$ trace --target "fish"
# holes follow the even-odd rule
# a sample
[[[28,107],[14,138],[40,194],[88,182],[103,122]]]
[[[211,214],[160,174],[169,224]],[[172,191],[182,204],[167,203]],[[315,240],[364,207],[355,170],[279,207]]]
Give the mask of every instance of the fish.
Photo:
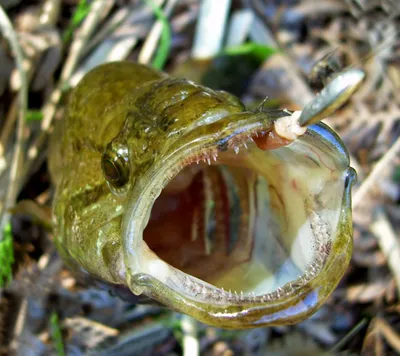
[[[126,61],[101,64],[88,73],[71,93],[65,117],[57,124],[49,146],[49,169],[55,188],[53,207],[56,247],[68,267],[87,278],[143,301],[153,300],[171,309],[191,316],[204,323],[224,328],[243,329],[274,325],[290,325],[306,319],[321,307],[336,287],[348,266],[352,252],[351,188],[357,178],[345,146],[335,131],[319,120],[343,103],[362,79],[343,73],[327,85],[306,111],[248,109],[236,96],[224,91],[213,90],[185,79],[175,78],[144,65]]]

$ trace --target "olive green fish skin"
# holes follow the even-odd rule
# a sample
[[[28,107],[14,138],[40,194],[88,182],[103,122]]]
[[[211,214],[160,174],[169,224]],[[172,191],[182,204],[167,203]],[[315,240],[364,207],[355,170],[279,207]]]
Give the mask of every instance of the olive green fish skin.
[[[238,123],[249,118],[256,124],[259,117],[263,117],[265,127],[272,125],[275,118],[268,118],[267,113],[248,113],[237,98],[225,92],[214,91],[186,80],[173,78],[145,66],[128,62],[117,62],[100,66],[88,73],[71,94],[65,119],[59,123],[51,140],[49,159],[50,172],[56,187],[54,203],[54,219],[56,242],[60,254],[71,268],[110,284],[127,285],[129,270],[126,266],[126,253],[123,249],[122,234],[123,215],[135,189],[139,184],[144,185],[150,171],[162,165],[172,148],[186,143],[182,139],[195,141],[197,136],[208,137],[209,145],[224,144],[224,138],[234,134],[236,122],[225,125],[223,118],[238,114]],[[318,276],[310,281],[294,294],[289,292],[276,299],[266,303],[253,303],[246,305],[214,305],[185,298],[163,285],[153,277],[144,274],[135,276],[135,282],[151,290],[147,295],[172,308],[191,315],[208,324],[229,328],[246,328],[263,326],[292,324],[303,320],[317,310],[336,286],[350,260],[352,249],[352,230],[350,192],[345,196],[337,235],[332,246],[332,252]],[[127,182],[121,188],[112,186],[106,181],[102,168],[102,158],[104,154],[118,154],[125,159],[126,165]],[[348,157],[340,157],[344,162],[348,166]],[[350,182],[345,189],[351,190]],[[286,116],[285,111],[277,116]]]

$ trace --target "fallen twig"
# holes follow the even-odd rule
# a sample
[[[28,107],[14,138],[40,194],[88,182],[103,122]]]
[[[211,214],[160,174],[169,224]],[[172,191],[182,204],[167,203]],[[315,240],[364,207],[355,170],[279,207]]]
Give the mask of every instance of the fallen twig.
[[[4,121],[3,127],[0,136],[0,176],[6,170],[7,164],[5,155],[9,140],[11,136],[11,132],[12,132],[18,115],[17,111],[18,107],[18,99],[14,98],[9,107],[8,112]]]
[[[20,78],[21,85],[18,96],[19,96],[19,110],[17,126],[17,135],[11,165],[7,191],[3,208],[0,219],[0,241],[2,240],[3,230],[9,218],[8,210],[15,204],[19,188],[20,176],[18,172],[23,163],[24,127],[25,129],[25,118],[27,110],[27,93],[28,91],[25,73],[23,66],[23,53],[18,41],[17,35],[11,22],[1,6],[0,7],[0,28],[4,36],[8,41],[14,53],[17,68]]]
[[[378,179],[378,178],[382,178],[382,173],[388,164],[389,165],[400,151],[400,136],[393,145],[387,152],[379,161],[368,176],[363,182],[359,189],[355,192],[353,199],[353,208],[357,207],[364,199],[369,190],[371,189]]]
[[[28,300],[25,296],[25,298],[23,298],[19,307],[19,309],[17,317],[15,326],[13,332],[13,339],[11,343],[10,344],[10,351],[13,352],[17,353],[19,346],[19,341],[24,329],[28,308]]]
[[[394,349],[398,352],[400,352],[400,335],[393,329],[391,325],[390,325],[382,318],[378,318],[377,321],[377,327],[382,335],[386,338],[385,339],[392,347]]]
[[[76,35],[70,49],[69,55],[66,60],[65,64],[61,73],[60,79],[57,86],[52,93],[49,99],[43,109],[43,114],[44,116],[41,127],[42,131],[30,147],[28,151],[28,155],[24,173],[24,178],[26,178],[29,173],[30,169],[46,139],[48,134],[59,103],[62,95],[63,90],[76,67],[86,44],[88,40],[93,33],[104,14],[104,10],[109,10],[114,2],[114,0],[96,0],[92,5],[89,13],[85,19],[81,28]]]
[[[374,234],[377,240],[381,250],[385,256],[387,260],[388,265],[396,281],[397,288],[399,297],[400,295],[400,265],[398,262],[400,259],[400,246],[398,238],[386,216],[386,215],[382,209],[380,209],[377,214],[375,220],[371,226],[371,230]]]

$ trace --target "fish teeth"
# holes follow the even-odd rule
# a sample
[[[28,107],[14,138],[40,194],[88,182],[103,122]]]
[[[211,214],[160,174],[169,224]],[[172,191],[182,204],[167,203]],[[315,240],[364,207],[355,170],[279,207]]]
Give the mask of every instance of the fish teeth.
[[[211,158],[207,157],[207,162],[209,166],[211,164],[210,159]]]
[[[246,143],[244,142],[243,144],[246,149],[248,149],[248,147]]]
[[[184,284],[185,282],[186,288],[188,288],[190,290],[193,284],[192,282],[188,276],[186,276],[185,280]]]
[[[254,292],[251,292],[250,295],[253,302],[257,301],[256,300],[256,296]]]
[[[239,299],[239,296],[236,290],[235,293],[235,299],[238,303]]]
[[[280,288],[277,288],[276,293],[278,298],[279,298],[281,297],[281,293],[284,291]]]
[[[196,287],[196,291],[199,295],[202,291],[202,288],[200,284],[197,284]]]
[[[239,148],[240,147],[236,146],[234,148],[235,153],[238,154],[239,152]]]

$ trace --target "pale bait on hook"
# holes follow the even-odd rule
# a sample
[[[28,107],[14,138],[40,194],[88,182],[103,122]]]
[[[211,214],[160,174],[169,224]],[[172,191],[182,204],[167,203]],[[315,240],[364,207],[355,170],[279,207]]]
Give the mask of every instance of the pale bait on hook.
[[[315,100],[320,110],[290,113],[286,111],[248,111],[237,97],[225,92],[215,91],[187,80],[173,78],[142,65],[126,62],[114,62],[97,67],[84,77],[71,95],[66,116],[56,128],[50,147],[49,166],[56,189],[54,204],[55,233],[58,250],[69,267],[121,294],[142,300],[151,298],[177,311],[188,314],[203,322],[225,328],[245,328],[296,323],[308,317],[322,305],[335,288],[349,265],[352,249],[351,187],[355,177],[346,149],[339,137],[324,123],[301,127],[337,105],[342,95],[348,96],[348,86],[333,82]],[[342,78],[353,87],[355,81],[347,74]]]

